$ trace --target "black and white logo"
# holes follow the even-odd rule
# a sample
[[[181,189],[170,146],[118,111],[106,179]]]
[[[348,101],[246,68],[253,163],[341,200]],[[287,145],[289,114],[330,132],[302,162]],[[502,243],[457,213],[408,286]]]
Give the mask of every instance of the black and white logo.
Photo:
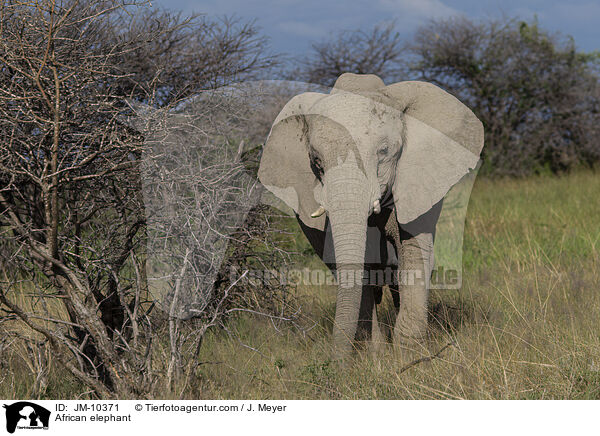
[[[14,433],[16,429],[48,429],[49,421],[51,412],[43,407],[31,402],[21,401],[23,402],[17,402],[10,405],[4,405],[6,417],[6,428],[9,433]]]

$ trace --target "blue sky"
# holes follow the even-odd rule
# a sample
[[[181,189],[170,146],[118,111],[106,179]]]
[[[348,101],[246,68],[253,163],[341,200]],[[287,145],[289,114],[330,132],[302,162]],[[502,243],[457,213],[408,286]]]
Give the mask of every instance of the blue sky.
[[[402,35],[408,38],[419,25],[432,18],[441,18],[460,14],[473,18],[499,17],[503,15],[530,18],[537,16],[540,23],[545,29],[573,36],[578,48],[586,51],[600,50],[600,0],[489,0],[366,0],[185,0],[152,0],[153,5],[188,12],[201,12],[210,15],[235,14],[244,19],[256,19],[264,34],[270,37],[272,50],[280,53],[299,54],[306,53],[312,42],[325,38],[332,32],[349,29],[367,29],[378,23],[395,20]]]

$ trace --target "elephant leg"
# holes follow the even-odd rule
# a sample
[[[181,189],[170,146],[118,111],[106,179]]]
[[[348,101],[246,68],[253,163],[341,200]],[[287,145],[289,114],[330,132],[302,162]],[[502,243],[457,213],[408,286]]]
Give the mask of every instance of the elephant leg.
[[[400,228],[397,220],[395,211],[392,211],[385,224],[384,230],[387,241],[391,243],[396,255],[396,261],[399,263],[402,257],[400,232]],[[390,291],[396,314],[398,314],[400,303],[400,296],[398,287],[399,282],[397,279],[399,276],[398,272],[400,268],[399,268],[397,263],[395,266],[391,265],[386,265],[386,268],[390,268],[392,273],[389,281],[386,283]],[[397,278],[395,280],[391,280],[392,276]]]
[[[371,334],[373,322],[373,313],[375,306],[373,287],[369,285],[364,285],[363,288],[358,323],[356,335],[355,339],[358,341],[369,341],[371,338]]]
[[[399,306],[394,331],[394,340],[400,343],[409,339],[421,339],[425,337],[427,332],[428,310],[428,300],[431,274],[434,263],[434,242],[436,226],[442,208],[443,200],[440,200],[427,212],[410,223],[398,225],[400,246],[396,245],[398,256],[398,291]]]
[[[377,305],[381,300],[381,295],[382,291],[381,287],[382,283],[377,281],[381,278],[377,275],[380,269],[378,265],[365,265],[365,275],[363,283],[361,304],[356,339],[359,341],[372,341],[376,339],[380,339],[381,334],[378,323],[376,312]]]
[[[394,307],[397,315],[400,307],[400,293],[398,287],[398,285],[390,285],[390,287],[389,287]],[[395,274],[398,274],[397,270]]]
[[[377,285],[370,285],[368,284],[363,286],[363,291],[357,331],[356,336],[357,341],[369,343],[369,348],[376,350],[384,341],[384,337],[381,331],[377,315],[377,302],[376,300],[378,293],[381,293],[381,287]]]
[[[433,235],[429,233],[421,233],[415,236],[410,236],[402,239],[402,259],[398,274],[399,292],[399,307],[394,330],[394,341],[401,343],[411,339],[419,340],[426,337],[428,312],[427,307],[430,279],[433,263]]]
[[[371,338],[371,350],[374,352],[378,351],[385,342],[385,338],[381,330],[377,314],[377,303],[373,305],[372,312]],[[381,293],[381,288],[379,288],[379,289]]]

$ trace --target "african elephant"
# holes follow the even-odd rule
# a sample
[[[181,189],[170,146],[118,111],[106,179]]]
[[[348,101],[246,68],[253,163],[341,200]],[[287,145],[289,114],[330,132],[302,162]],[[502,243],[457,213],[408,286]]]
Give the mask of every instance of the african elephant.
[[[477,165],[483,145],[483,126],[474,114],[452,95],[429,83],[414,81],[401,82],[386,86],[378,76],[346,74],[340,76],[329,94],[309,92],[294,96],[283,108],[275,120],[264,147],[258,176],[263,185],[293,209],[302,229],[316,251],[337,275],[338,286],[334,327],[334,343],[337,355],[342,357],[350,354],[355,341],[366,335],[379,338],[376,307],[381,300],[381,283],[370,283],[368,272],[392,262],[398,285],[394,300],[397,315],[393,332],[394,340],[400,342],[423,338],[427,331],[427,301],[433,261],[433,240],[443,198],[452,186]],[[412,281],[400,276],[403,272],[412,272]],[[327,250],[330,242],[334,250]]]

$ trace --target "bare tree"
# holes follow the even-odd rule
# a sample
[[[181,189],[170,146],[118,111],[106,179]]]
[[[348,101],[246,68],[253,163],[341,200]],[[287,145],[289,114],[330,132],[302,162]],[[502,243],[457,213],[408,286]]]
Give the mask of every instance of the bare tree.
[[[119,80],[120,93],[145,102],[163,106],[208,89],[213,89],[235,83],[263,78],[278,64],[276,56],[268,53],[268,39],[259,33],[259,29],[253,21],[245,22],[236,17],[211,18],[198,14],[186,16],[168,11],[144,8],[132,18],[127,17],[128,21],[113,23],[109,29],[111,40],[131,39],[146,35],[145,41],[126,52],[122,52],[115,63],[122,74]]]
[[[125,99],[130,98],[155,106],[174,105],[180,97],[196,93],[199,87],[210,87],[258,74],[273,63],[264,54],[264,40],[257,36],[254,26],[228,20],[218,22],[147,12],[142,3],[113,0],[108,1],[46,0],[37,2],[5,1],[0,6],[0,256],[3,274],[0,278],[0,308],[8,319],[18,318],[37,339],[45,338],[55,359],[99,397],[133,398],[149,394],[161,369],[153,362],[158,333],[151,311],[155,306],[149,291],[146,273],[148,233],[140,164],[146,145],[142,134],[127,121],[131,110]],[[223,177],[215,172],[198,176],[210,184],[213,177]],[[218,299],[212,315],[223,314]],[[222,168],[240,168],[239,161]],[[194,49],[202,56],[193,58]],[[180,341],[177,331],[172,339]]]
[[[291,258],[276,239],[282,232],[270,222],[278,216],[260,204],[264,190],[257,181],[253,167],[244,156],[245,141],[252,143],[255,136],[263,140],[268,131],[256,132],[257,119],[272,103],[272,87],[253,82],[202,93],[179,104],[176,110],[166,111],[139,106],[136,124],[143,124],[146,140],[141,167],[148,236],[148,276],[150,291],[168,315],[170,349],[166,384],[171,392],[184,367],[192,366],[205,333],[215,325],[227,330],[227,320],[231,314],[247,311],[279,321],[295,321],[297,312],[286,293],[286,284],[263,276],[262,272],[285,266]],[[189,319],[195,327],[188,339],[180,334]],[[259,272],[258,281],[249,286],[249,277]],[[192,353],[183,353],[181,349],[191,344]]]
[[[395,23],[384,25],[378,25],[369,31],[357,30],[352,31],[348,30],[336,33],[330,39],[312,44],[312,52],[307,59],[302,60],[297,70],[290,75],[295,79],[328,86],[332,86],[337,78],[343,73],[348,72],[359,74],[375,74],[386,80],[393,80],[401,74],[404,63],[402,57],[404,53],[403,45],[399,34],[395,29]]]
[[[596,140],[600,124],[600,90],[594,66],[597,55],[578,52],[572,39],[550,34],[541,29],[536,22],[528,23],[512,19],[477,22],[462,17],[432,22],[418,29],[411,49],[419,58],[412,71],[422,79],[436,83],[454,94],[469,105],[483,122],[486,130],[486,144],[482,171],[507,174],[525,174],[546,168],[557,172],[580,164],[592,165],[600,159],[600,148]]]

